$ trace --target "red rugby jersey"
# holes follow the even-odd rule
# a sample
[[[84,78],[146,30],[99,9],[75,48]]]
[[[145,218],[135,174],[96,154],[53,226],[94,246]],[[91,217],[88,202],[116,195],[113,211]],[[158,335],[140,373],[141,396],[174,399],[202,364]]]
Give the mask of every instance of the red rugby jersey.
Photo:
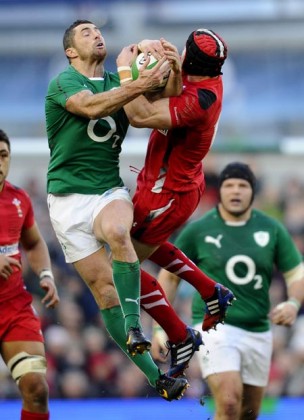
[[[216,135],[217,127],[222,107],[223,88],[221,75],[217,78],[207,79],[200,82],[189,82],[184,77],[184,86],[182,94],[178,97],[170,97],[170,110],[173,127],[169,130],[153,130],[150,136],[144,166],[139,175],[137,182],[139,187],[143,184],[156,193],[167,190],[181,192],[195,189],[202,185],[204,178],[202,167],[202,161],[208,152]]]
[[[30,198],[25,191],[5,181],[3,190],[0,193],[0,254],[11,256],[21,261],[21,255],[19,245],[22,229],[30,228],[34,223],[34,213]],[[24,284],[21,271],[17,270],[7,279],[0,277],[0,301],[11,298],[16,295],[25,287]]]

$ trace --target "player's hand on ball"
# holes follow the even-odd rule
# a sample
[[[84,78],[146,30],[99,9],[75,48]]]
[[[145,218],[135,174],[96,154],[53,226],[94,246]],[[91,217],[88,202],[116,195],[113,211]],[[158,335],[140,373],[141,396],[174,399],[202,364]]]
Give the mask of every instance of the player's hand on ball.
[[[182,68],[181,59],[179,53],[177,49],[174,45],[162,38],[161,41],[162,45],[164,49],[167,60],[170,64],[171,69],[174,73],[178,74],[181,73],[181,66]]]
[[[136,44],[131,44],[131,45],[124,47],[121,51],[116,60],[116,64],[118,68],[121,67],[127,66],[131,67],[132,63],[136,60],[136,58],[138,55],[138,48]]]
[[[149,53],[154,56],[156,60],[160,60],[164,55],[164,48],[160,40],[152,40],[146,39],[139,42],[138,46],[139,50],[147,55]]]
[[[154,56],[149,53],[140,53],[132,65],[132,75],[133,81],[140,78],[143,80],[147,78],[151,79],[150,80],[150,85],[148,90],[154,91],[152,90],[162,89],[166,85],[170,71],[170,64],[164,55],[159,61]]]

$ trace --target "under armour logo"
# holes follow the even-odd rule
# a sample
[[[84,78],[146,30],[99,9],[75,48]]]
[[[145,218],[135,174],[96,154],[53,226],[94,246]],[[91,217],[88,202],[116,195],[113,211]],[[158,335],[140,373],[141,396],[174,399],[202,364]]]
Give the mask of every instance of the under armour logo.
[[[209,235],[208,234],[205,238],[205,242],[208,243],[213,243],[217,248],[221,248],[221,246],[220,242],[223,237],[223,235],[221,234],[219,235],[215,238]]]

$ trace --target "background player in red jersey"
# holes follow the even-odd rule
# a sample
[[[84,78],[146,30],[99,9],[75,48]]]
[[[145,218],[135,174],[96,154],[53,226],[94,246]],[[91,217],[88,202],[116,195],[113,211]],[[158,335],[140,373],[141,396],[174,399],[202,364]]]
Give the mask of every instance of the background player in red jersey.
[[[150,136],[144,167],[140,172],[137,181],[137,188],[133,198],[134,208],[134,224],[131,232],[138,257],[142,261],[147,258],[170,271],[177,273],[197,289],[207,304],[207,311],[203,324],[203,330],[208,330],[224,320],[227,306],[233,299],[233,295],[230,291],[214,281],[202,272],[180,251],[167,241],[174,231],[187,221],[198,205],[205,187],[202,161],[208,152],[215,137],[222,108],[223,86],[221,74],[222,66],[227,56],[227,46],[220,36],[208,29],[199,29],[190,33],[182,56],[180,74],[182,78],[183,90],[180,96],[157,99],[143,95],[124,106],[131,124],[136,127],[148,127],[154,129]],[[159,287],[156,282],[144,280],[146,275],[142,272],[141,293],[141,303],[143,307],[153,302],[155,310],[154,319],[168,319],[167,306],[162,304],[162,294],[155,295],[155,290]],[[170,373],[174,375],[180,374],[184,367],[175,361],[174,351]],[[184,331],[185,347],[191,338]],[[145,48],[145,43],[141,42],[141,48]],[[174,71],[178,78],[178,69]]]
[[[26,291],[22,276],[20,244],[24,250],[32,270],[40,277],[40,286],[46,293],[42,300],[46,307],[54,307],[60,302],[52,273],[49,253],[45,242],[35,221],[32,204],[28,195],[25,191],[10,184],[6,179],[9,169],[11,153],[9,139],[5,132],[0,129],[0,315],[0,354],[7,365],[20,390],[23,402],[21,416],[21,420],[49,420],[48,403],[48,387],[45,376],[46,372],[46,362],[43,337],[41,331],[40,321],[31,305],[32,299],[30,293]]]

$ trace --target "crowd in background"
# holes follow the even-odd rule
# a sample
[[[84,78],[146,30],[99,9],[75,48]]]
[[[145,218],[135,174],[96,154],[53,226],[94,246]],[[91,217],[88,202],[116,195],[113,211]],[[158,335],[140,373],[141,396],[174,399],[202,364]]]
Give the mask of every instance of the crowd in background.
[[[38,280],[26,265],[24,265],[24,276],[27,287],[34,297],[33,305],[41,318],[46,347],[48,364],[48,378],[51,398],[111,398],[154,397],[156,395],[139,369],[129,360],[109,337],[105,329],[97,306],[88,289],[71,266],[66,264],[60,248],[49,221],[45,194],[39,187],[36,179],[29,179],[23,187],[27,190],[33,202],[37,221],[48,244],[52,259],[53,269],[61,301],[56,310],[46,310],[41,304],[42,292],[39,287]],[[275,326],[274,331],[274,347],[272,364],[267,392],[267,396],[304,396],[304,311],[302,307],[298,319],[292,328]],[[255,205],[283,222],[292,235],[304,256],[304,183],[298,179],[292,178],[287,180],[279,187],[270,186],[263,179],[259,179]],[[184,398],[200,398],[204,395],[208,395],[206,384],[202,381],[197,362],[194,357],[186,374],[191,385]],[[206,172],[207,188],[203,199],[194,217],[200,216],[217,202],[217,173]],[[175,305],[176,309],[187,323],[191,323],[191,287],[183,283]],[[0,360],[0,398],[19,398],[19,393],[4,364]],[[282,277],[278,274],[274,277],[271,290],[271,298],[274,305],[285,299]],[[145,331],[151,334],[151,319],[143,312],[142,318]],[[153,274],[157,275],[157,267],[145,262],[146,268]],[[165,365],[159,367],[165,370]]]

